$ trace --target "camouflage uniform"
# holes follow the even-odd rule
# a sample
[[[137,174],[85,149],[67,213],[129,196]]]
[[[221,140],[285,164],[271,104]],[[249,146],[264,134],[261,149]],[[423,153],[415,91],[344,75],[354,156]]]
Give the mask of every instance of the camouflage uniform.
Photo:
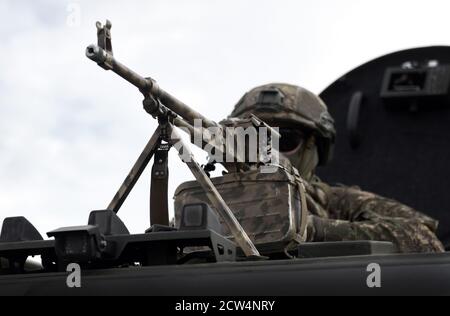
[[[308,229],[309,241],[336,241],[367,240],[390,241],[394,243],[400,251],[406,253],[429,252],[444,252],[444,247],[435,235],[438,225],[437,221],[411,208],[391,199],[384,198],[369,192],[365,192],[356,187],[331,187],[316,179],[308,187],[308,210],[312,214],[309,218]]]
[[[326,106],[321,99],[303,88],[291,85],[281,84],[271,84],[255,88],[249,92],[239,101],[230,117],[247,117],[251,112],[275,127],[289,126],[290,128],[307,132],[303,143],[296,148],[287,148],[289,152],[283,153],[300,172],[306,183],[308,208],[310,214],[308,222],[308,241],[322,242],[327,241],[341,241],[364,240],[389,241],[395,244],[400,252],[407,253],[430,252],[444,252],[444,247],[435,235],[439,222],[415,210],[396,201],[378,196],[355,187],[338,186],[332,187],[320,181],[315,175],[315,168],[320,164],[324,165],[330,160],[335,137],[334,122],[330,115]]]

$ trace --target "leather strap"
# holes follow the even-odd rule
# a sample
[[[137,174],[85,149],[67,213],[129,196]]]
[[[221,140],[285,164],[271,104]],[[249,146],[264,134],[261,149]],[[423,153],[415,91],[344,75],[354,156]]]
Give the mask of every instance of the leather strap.
[[[168,188],[169,173],[168,164],[168,155],[170,147],[169,144],[161,144],[155,154],[154,163],[152,170],[151,181],[150,204],[150,215],[151,225],[160,225],[169,226]]]

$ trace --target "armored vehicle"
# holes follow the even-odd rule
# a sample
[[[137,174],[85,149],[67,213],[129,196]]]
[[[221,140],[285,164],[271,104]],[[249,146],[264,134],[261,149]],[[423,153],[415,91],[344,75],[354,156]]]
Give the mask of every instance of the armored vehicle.
[[[87,214],[88,225],[62,228],[49,232],[46,241],[28,220],[22,217],[9,217],[4,220],[0,238],[0,295],[148,295],[199,296],[368,295],[450,294],[450,254],[399,254],[392,243],[364,240],[353,242],[305,243],[307,214],[304,183],[296,170],[282,161],[274,164],[270,157],[277,154],[273,141],[280,135],[257,116],[237,122],[240,127],[265,129],[265,136],[258,140],[261,145],[255,159],[251,161],[247,158],[248,148],[237,150],[223,139],[224,126],[208,119],[165,91],[152,78],[144,78],[114,59],[111,41],[111,22],[105,24],[97,24],[98,44],[87,47],[86,56],[106,70],[114,72],[138,88],[144,96],[144,110],[159,121],[159,126],[107,208]],[[440,220],[439,238],[450,250],[450,197],[445,191],[449,184],[450,138],[447,133],[450,110],[450,47],[425,47],[393,53],[364,64],[338,79],[321,94],[335,119],[338,133],[335,158],[330,165],[319,170],[320,176],[326,181],[360,185],[366,189],[403,201]],[[141,234],[131,234],[117,214],[144,170],[153,158],[150,211],[151,227]],[[171,223],[168,208],[167,185],[169,170],[168,151],[176,148],[182,160],[195,176],[196,181],[183,184],[177,190],[175,203],[176,221]],[[210,162],[204,166],[199,165],[178,133],[180,129],[189,132],[193,139],[199,136],[200,142],[193,143],[211,154]],[[212,178],[210,173],[219,162],[228,170],[222,177]],[[80,281],[70,279],[78,268],[82,271]],[[35,256],[41,260],[33,264],[28,259]],[[231,157],[220,162],[220,157]]]

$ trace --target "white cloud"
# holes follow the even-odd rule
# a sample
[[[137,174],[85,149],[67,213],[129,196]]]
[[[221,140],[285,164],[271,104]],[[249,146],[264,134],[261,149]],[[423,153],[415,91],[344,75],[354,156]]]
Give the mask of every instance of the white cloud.
[[[448,1],[431,0],[367,1],[348,0],[260,1],[175,0],[169,1],[86,1],[5,1],[0,2],[0,116],[0,217],[26,215],[43,233],[60,226],[86,223],[89,210],[105,208],[149,138],[156,124],[142,109],[140,95],[135,89],[112,74],[103,71],[84,57],[84,47],[95,41],[95,20],[109,18],[113,23],[113,44],[117,58],[144,75],[153,76],[167,90],[214,120],[219,120],[228,114],[242,94],[254,86],[273,81],[282,81],[303,85],[318,93],[342,74],[365,61],[398,49],[435,44],[449,44]],[[120,214],[133,232],[141,232],[148,227],[148,185],[150,180],[147,172]],[[188,171],[172,156],[171,192],[180,181],[190,178]],[[69,27],[66,23],[69,3],[79,3],[81,10],[81,27]]]

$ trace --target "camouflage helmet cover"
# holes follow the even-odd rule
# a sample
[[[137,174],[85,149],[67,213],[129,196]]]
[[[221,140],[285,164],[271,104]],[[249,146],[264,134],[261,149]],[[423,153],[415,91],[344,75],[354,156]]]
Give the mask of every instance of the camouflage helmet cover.
[[[312,132],[318,136],[318,148],[319,146],[321,165],[325,164],[330,160],[336,133],[333,119],[329,113],[326,104],[315,94],[301,87],[295,85],[274,83],[257,87],[253,89],[244,95],[235,107],[230,117],[246,118],[252,113],[268,123],[279,123],[283,122],[290,123]]]
[[[335,138],[335,133],[334,122],[324,102],[317,96],[311,92],[301,87],[288,84],[270,84],[258,87],[245,94],[243,98],[239,101],[230,117],[238,117],[242,118],[247,117],[252,113],[264,120],[275,121],[284,121],[294,123],[317,132],[320,136],[328,138]]]

